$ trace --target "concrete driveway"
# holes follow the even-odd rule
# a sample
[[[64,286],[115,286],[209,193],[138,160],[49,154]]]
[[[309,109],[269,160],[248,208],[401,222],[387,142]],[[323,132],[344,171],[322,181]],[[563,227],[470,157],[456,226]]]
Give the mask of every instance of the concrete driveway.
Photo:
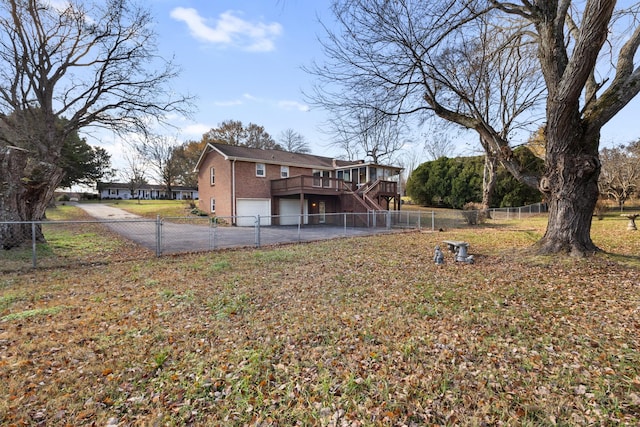
[[[84,210],[93,217],[99,220],[111,220],[134,219],[144,219],[138,215],[133,214],[121,209],[110,206],[100,203],[75,203],[76,206]]]
[[[368,235],[387,232],[388,230],[377,228],[348,228],[332,226],[264,226],[260,227],[258,236],[256,227],[216,226],[211,224],[208,217],[178,219],[162,219],[160,223],[102,203],[78,203],[77,205],[113,231],[151,250],[162,254],[197,251],[204,251],[235,247],[255,247],[258,242],[260,246],[284,243],[322,240],[346,236]]]
[[[113,231],[153,251],[158,251],[162,253],[172,253],[209,250],[226,247],[251,246],[255,245],[255,234],[253,228],[239,230],[235,230],[236,227],[211,227],[208,218],[196,218],[174,222],[163,220],[159,221],[142,217],[118,208],[98,203],[80,203],[76,205]]]

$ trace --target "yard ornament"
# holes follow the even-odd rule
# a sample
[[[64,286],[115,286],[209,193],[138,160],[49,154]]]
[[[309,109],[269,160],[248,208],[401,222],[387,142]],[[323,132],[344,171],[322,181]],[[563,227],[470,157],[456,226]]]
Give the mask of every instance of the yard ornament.
[[[439,245],[438,244],[435,248],[434,255],[434,262],[439,265],[444,264],[444,255],[442,251],[441,250]]]

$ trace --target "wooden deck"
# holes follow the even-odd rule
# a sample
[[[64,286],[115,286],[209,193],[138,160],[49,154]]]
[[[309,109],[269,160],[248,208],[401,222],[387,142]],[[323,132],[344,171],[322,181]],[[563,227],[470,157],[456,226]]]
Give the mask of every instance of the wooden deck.
[[[294,177],[279,179],[271,181],[271,195],[277,197],[301,194],[330,195],[340,195],[351,190],[346,182],[341,179],[310,176],[296,176]]]
[[[392,181],[378,181],[370,188],[359,189],[352,184],[341,179],[333,178],[310,176],[305,175],[273,180],[271,182],[271,196],[280,197],[301,194],[328,195],[340,195],[346,193],[358,193],[360,192],[369,193],[373,196],[390,196],[392,197],[397,195],[397,183]]]

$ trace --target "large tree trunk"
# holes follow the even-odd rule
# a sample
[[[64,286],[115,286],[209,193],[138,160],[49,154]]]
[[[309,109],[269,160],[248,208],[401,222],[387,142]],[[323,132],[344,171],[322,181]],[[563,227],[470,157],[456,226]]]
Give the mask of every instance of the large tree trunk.
[[[555,253],[568,253],[574,256],[586,256],[600,250],[593,242],[590,235],[592,217],[599,193],[597,184],[600,168],[598,153],[599,135],[570,134],[556,131],[547,132],[548,138],[563,138],[553,141],[549,139],[546,161],[546,172],[540,183],[540,188],[547,198],[549,209],[548,225],[544,236],[537,244],[539,252],[544,254]]]
[[[55,189],[62,180],[64,173],[60,167],[33,159],[28,150],[10,146],[0,148],[0,169],[3,173],[0,177],[0,222],[37,221],[44,218],[47,205],[53,197]],[[30,223],[23,224],[0,224],[0,246],[4,249],[11,249],[31,240],[32,232]],[[37,227],[37,237],[39,241],[45,240],[39,227]]]
[[[488,213],[491,205],[497,181],[498,157],[491,151],[487,149],[485,156],[483,172],[482,204],[484,209]]]

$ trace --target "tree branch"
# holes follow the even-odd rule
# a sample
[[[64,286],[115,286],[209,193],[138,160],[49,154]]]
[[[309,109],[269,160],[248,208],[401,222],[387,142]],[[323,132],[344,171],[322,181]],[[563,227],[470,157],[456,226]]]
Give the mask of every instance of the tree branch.
[[[591,128],[595,129],[599,129],[612,118],[640,92],[640,67],[634,68],[634,58],[640,46],[640,25],[635,30],[629,39],[620,50],[616,67],[616,73],[613,82],[598,99],[588,103],[585,107],[584,116]]]

